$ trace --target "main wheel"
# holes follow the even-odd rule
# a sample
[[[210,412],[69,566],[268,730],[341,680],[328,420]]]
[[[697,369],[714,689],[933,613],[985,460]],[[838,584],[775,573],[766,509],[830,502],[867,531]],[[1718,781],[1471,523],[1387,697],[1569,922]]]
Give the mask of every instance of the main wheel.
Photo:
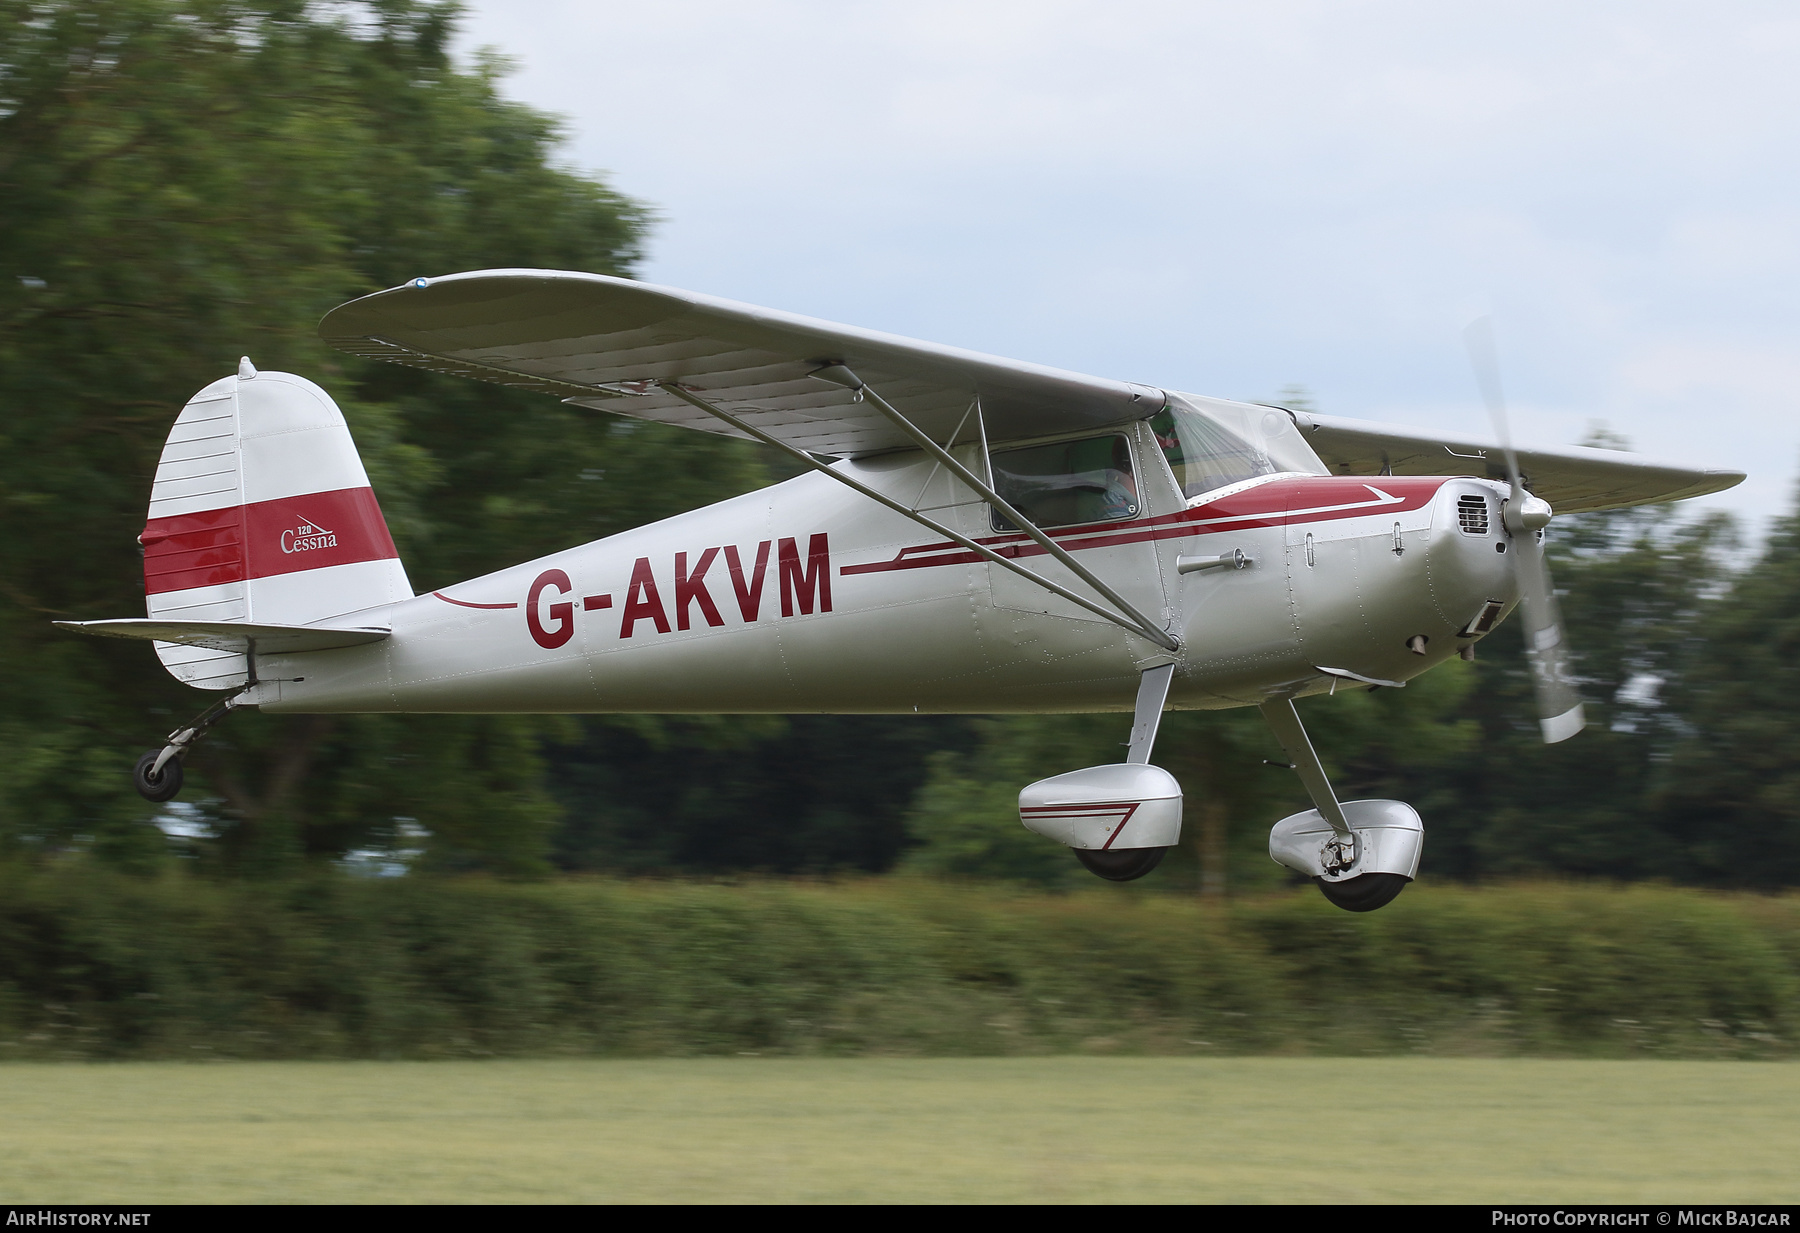
[[[1168,850],[1165,846],[1148,848],[1113,850],[1073,849],[1075,856],[1088,870],[1105,879],[1117,882],[1124,882],[1141,878],[1156,868]]]
[[[159,772],[152,774],[152,768],[162,750],[158,749],[144,754],[137,762],[133,777],[136,790],[147,800],[160,803],[173,799],[180,791],[183,785],[183,772],[180,758],[173,757],[166,761]]]
[[[1375,910],[1393,901],[1410,880],[1402,875],[1385,873],[1368,873],[1339,882],[1329,882],[1323,879],[1315,879],[1325,897],[1333,904],[1347,911],[1366,912]]]

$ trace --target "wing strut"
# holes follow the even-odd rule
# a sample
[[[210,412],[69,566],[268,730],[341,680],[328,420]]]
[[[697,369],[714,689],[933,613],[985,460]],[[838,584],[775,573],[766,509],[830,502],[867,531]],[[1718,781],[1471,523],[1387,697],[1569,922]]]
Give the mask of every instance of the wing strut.
[[[913,424],[844,365],[829,365],[810,374],[816,379],[848,388],[868,401],[876,410],[979,495],[993,508],[1125,614],[1153,641],[1171,651],[1178,649],[1178,641],[1161,629],[1136,607],[1078,562],[1069,552],[1039,529],[986,482],[961,464],[950,452]]]
[[[1101,617],[1170,651],[1178,650],[1178,640],[1149,622],[1141,613],[1069,558],[1066,550],[1049,542],[1034,527],[1001,501],[1006,514],[1124,611],[1131,620],[1021,566],[1014,561],[838,471],[809,454],[778,439],[672,381],[657,382],[662,389],[714,417],[791,456],[810,467],[940,535]],[[928,438],[924,438],[941,462],[947,458],[955,472],[974,482],[979,492],[988,493],[987,487],[974,480],[970,473]],[[863,387],[877,407],[913,432],[910,425]]]

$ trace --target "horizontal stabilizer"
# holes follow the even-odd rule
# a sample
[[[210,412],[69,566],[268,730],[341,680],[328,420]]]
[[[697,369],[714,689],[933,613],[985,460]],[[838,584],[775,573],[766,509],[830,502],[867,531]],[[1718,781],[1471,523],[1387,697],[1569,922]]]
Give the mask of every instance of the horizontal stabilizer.
[[[391,629],[374,627],[333,627],[170,620],[137,618],[80,622],[68,621],[53,622],[59,628],[92,635],[154,641],[243,654],[254,648],[255,653],[290,653],[333,649],[365,644],[389,637]]]

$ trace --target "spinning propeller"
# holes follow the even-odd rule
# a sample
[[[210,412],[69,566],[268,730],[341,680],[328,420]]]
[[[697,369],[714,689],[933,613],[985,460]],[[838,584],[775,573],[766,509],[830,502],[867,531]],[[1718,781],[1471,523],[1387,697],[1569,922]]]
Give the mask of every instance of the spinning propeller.
[[[1580,697],[1573,683],[1569,654],[1542,543],[1538,534],[1550,521],[1554,512],[1547,502],[1526,492],[1509,431],[1491,320],[1483,316],[1468,327],[1464,336],[1495,433],[1505,455],[1511,490],[1503,512],[1503,522],[1512,538],[1512,566],[1518,587],[1527,654],[1533,676],[1544,743],[1557,743],[1581,732],[1585,722]]]

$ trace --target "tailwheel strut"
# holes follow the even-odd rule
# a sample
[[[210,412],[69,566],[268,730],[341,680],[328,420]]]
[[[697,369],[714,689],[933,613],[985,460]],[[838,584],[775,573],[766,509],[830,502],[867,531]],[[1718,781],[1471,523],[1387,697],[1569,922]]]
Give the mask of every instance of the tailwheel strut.
[[[240,699],[249,685],[208,708],[188,724],[170,733],[163,747],[146,752],[137,762],[133,774],[134,785],[139,794],[149,801],[161,803],[171,800],[180,792],[184,780],[182,759],[208,730],[240,705]]]

